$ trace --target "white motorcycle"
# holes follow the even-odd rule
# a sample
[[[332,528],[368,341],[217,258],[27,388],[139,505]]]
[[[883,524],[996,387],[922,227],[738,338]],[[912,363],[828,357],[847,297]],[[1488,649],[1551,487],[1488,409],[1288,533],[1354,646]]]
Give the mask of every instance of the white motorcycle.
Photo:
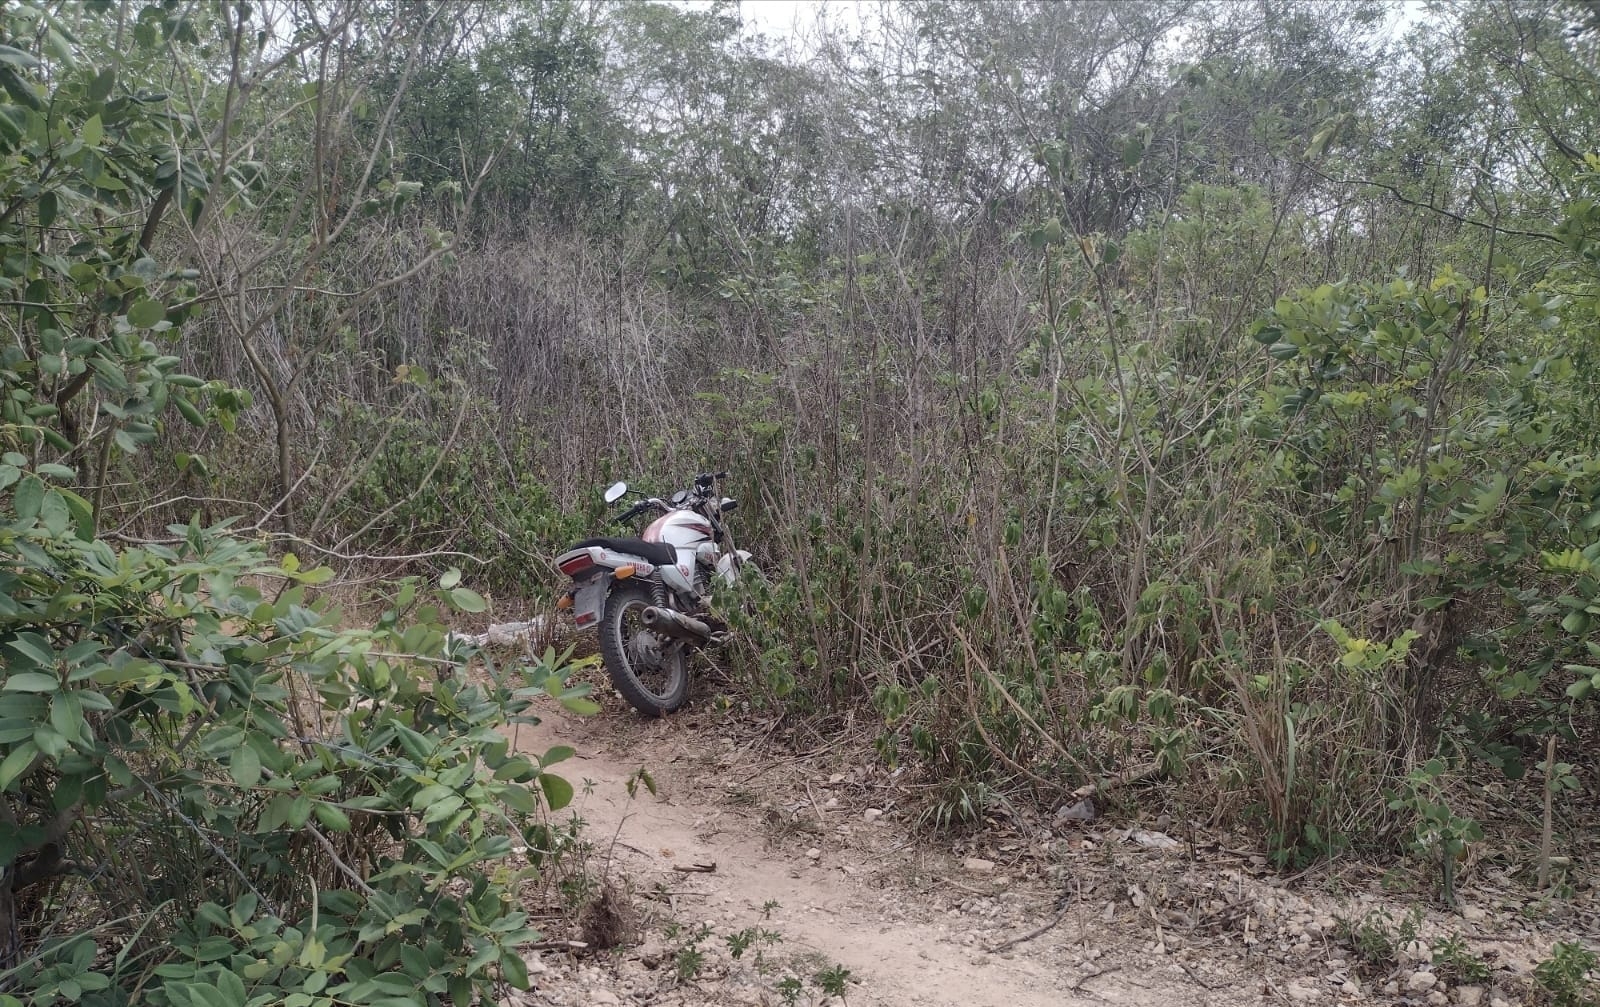
[[[557,607],[571,610],[578,629],[598,628],[604,665],[616,689],[642,714],[662,717],[679,709],[689,697],[689,659],[694,650],[726,640],[726,627],[710,614],[709,603],[714,576],[732,583],[756,570],[747,551],[736,549],[723,520],[738,504],[715,491],[726,472],[697,475],[691,490],[680,490],[667,501],[634,493],[642,498],[614,520],[621,525],[645,515],[658,514],[637,538],[591,537],[557,558],[556,565],[574,583]],[[608,505],[631,493],[626,483],[617,482],[603,494]]]

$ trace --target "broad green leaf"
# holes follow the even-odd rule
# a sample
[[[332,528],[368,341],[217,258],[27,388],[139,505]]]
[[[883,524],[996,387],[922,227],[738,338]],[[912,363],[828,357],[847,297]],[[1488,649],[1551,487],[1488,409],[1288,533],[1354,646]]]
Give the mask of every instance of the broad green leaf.
[[[450,599],[457,608],[467,613],[481,613],[487,609],[487,604],[481,595],[467,588],[457,587],[449,591]]]
[[[56,655],[43,636],[32,632],[21,632],[4,645],[23,657],[32,661],[35,665],[47,667],[55,665]]]
[[[47,673],[30,671],[11,674],[5,680],[0,690],[11,692],[45,693],[58,691],[61,687],[61,681],[55,676]]]
[[[318,801],[313,808],[314,815],[323,826],[331,831],[338,832],[349,832],[351,828],[351,821],[342,809],[334,805]]]
[[[570,804],[574,796],[574,789],[570,783],[562,777],[550,774],[544,774],[539,777],[539,782],[551,811],[558,811]]]
[[[547,767],[571,758],[575,755],[575,748],[565,745],[557,745],[551,747],[540,760],[541,766]]]
[[[44,496],[45,489],[41,480],[30,474],[22,479],[17,486],[14,496],[14,506],[18,517],[25,521],[30,521],[38,517]]]
[[[442,589],[447,590],[454,588],[460,583],[461,577],[461,573],[459,569],[455,568],[449,568],[440,578],[439,585]]]
[[[24,741],[10,752],[4,760],[0,760],[0,791],[6,790],[16,778],[25,771],[39,752],[33,741]]]
[[[139,328],[151,328],[161,322],[165,316],[165,309],[161,303],[151,299],[145,298],[138,301],[128,310],[127,317],[129,324]]]
[[[87,147],[98,147],[104,138],[104,128],[100,115],[96,114],[89,117],[80,128],[79,138]]]
[[[254,787],[261,779],[262,769],[260,757],[252,745],[245,744],[235,749],[229,763],[229,772],[233,779],[242,787]]]

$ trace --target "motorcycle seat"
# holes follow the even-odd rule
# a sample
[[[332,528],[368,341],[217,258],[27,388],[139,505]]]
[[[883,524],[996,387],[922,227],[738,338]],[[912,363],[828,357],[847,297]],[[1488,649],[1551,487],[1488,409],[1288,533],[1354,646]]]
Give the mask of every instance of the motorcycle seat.
[[[598,537],[585,540],[576,544],[573,548],[578,549],[593,547],[603,548],[640,557],[655,566],[674,566],[677,561],[676,550],[671,546],[664,543],[648,542],[641,539],[625,538]]]

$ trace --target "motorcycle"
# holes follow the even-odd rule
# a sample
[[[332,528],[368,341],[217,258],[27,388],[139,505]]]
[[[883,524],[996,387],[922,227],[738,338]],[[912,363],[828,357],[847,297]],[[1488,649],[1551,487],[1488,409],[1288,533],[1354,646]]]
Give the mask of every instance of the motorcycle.
[[[614,483],[603,496],[612,505],[630,494],[641,498],[612,521],[620,526],[647,515],[656,515],[636,538],[598,537],[581,541],[556,559],[556,566],[574,582],[557,606],[571,612],[578,630],[597,628],[603,663],[616,689],[638,712],[661,717],[678,710],[689,698],[689,659],[696,650],[726,642],[726,627],[710,613],[712,578],[719,577],[731,584],[756,571],[749,552],[735,548],[724,519],[738,507],[737,500],[721,496],[717,489],[727,472],[698,474],[690,489],[678,491],[666,501],[631,491],[625,482]]]

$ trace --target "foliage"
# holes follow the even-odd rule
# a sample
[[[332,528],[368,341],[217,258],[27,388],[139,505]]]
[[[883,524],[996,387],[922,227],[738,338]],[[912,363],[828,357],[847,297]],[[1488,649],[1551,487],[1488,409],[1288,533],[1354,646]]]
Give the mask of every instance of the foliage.
[[[569,803],[573,788],[546,768],[572,753],[559,747],[536,759],[511,752],[502,728],[526,720],[536,695],[591,709],[554,653],[532,668],[506,673],[450,635],[444,621],[454,610],[481,611],[484,601],[465,586],[404,581],[373,629],[351,629],[317,589],[335,575],[238,533],[234,521],[173,523],[160,538],[129,544],[102,507],[111,475],[146,458],[174,412],[191,425],[231,428],[252,402],[247,392],[186,374],[174,353],[183,324],[198,308],[191,273],[159,264],[151,240],[169,204],[199,218],[212,179],[186,161],[175,140],[199,126],[192,112],[137,80],[139,64],[108,52],[107,5],[93,4],[75,26],[39,7],[8,7],[0,46],[3,280],[9,342],[0,366],[0,651],[0,985],[5,1003],[126,1003],[131,995],[178,1006],[252,1000],[292,1003],[456,1003],[528,980],[517,946],[536,936],[516,901],[519,884],[548,865],[541,813]],[[199,28],[174,4],[124,8],[137,49],[195,45]]]
[[[1600,963],[1593,952],[1579,944],[1558,941],[1553,947],[1551,957],[1538,963],[1534,970],[1535,979],[1558,1007],[1591,1007],[1597,1000],[1595,984],[1588,976]]]

